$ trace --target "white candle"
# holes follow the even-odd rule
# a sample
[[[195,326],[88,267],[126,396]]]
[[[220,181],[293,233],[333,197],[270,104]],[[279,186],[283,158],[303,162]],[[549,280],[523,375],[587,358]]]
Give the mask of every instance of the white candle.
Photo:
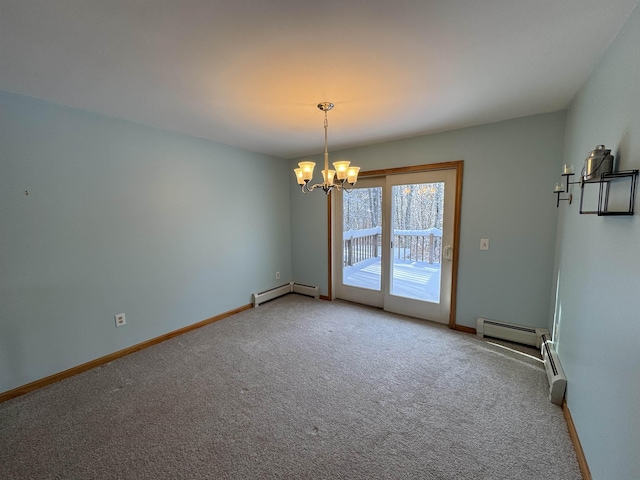
[[[556,183],[554,193],[561,192],[564,190],[561,184],[557,183]]]
[[[563,174],[572,174],[573,172],[573,166],[569,166],[565,164],[563,170]]]

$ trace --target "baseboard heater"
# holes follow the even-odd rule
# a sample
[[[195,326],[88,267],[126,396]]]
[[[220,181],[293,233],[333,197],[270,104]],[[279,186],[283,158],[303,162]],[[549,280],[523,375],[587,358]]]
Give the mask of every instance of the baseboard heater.
[[[518,325],[478,317],[476,330],[477,336],[482,337],[486,336],[523,344],[533,346],[537,348],[541,348],[542,344],[541,338],[543,334],[549,335],[548,329],[526,327]]]
[[[565,392],[567,380],[554,347],[553,343],[549,338],[547,334],[542,334],[542,341],[541,352],[549,384],[549,400],[556,405],[561,405]]]
[[[274,299],[287,294],[294,293],[305,295],[318,299],[319,297],[319,287],[300,284],[293,282],[288,283],[260,293],[253,293],[253,304],[254,308],[259,306],[259,305]]]

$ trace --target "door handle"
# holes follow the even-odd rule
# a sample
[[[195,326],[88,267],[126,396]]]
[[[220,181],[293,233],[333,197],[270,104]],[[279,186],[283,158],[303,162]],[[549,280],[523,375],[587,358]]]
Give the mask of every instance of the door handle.
[[[445,246],[443,251],[445,259],[450,261],[451,259],[451,247],[452,246],[449,245]]]

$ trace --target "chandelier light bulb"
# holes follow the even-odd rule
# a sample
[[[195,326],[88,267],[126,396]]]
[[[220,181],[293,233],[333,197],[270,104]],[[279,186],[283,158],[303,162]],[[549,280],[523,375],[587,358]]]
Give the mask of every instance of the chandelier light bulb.
[[[334,167],[336,171],[336,175],[338,180],[342,181],[346,179],[348,175],[348,170],[350,163],[350,161],[338,161],[333,163]]]
[[[351,166],[348,168],[347,175],[347,182],[353,186],[357,181],[358,174],[360,169],[360,167],[355,166]]]
[[[313,176],[313,171],[315,166],[315,162],[305,161],[298,163],[302,173],[302,177],[304,182],[307,183],[312,180]]]

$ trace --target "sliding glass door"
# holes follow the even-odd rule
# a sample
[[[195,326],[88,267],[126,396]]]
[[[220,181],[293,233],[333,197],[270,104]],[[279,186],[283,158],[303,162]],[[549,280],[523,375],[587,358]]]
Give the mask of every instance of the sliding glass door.
[[[337,283],[337,293],[339,298],[378,307],[383,307],[382,274],[383,191],[385,182],[383,178],[366,178],[358,181],[355,188],[350,192],[337,196],[336,218],[338,226],[336,233],[338,241],[334,241],[334,250],[338,260],[339,279]]]
[[[455,191],[456,169],[450,169],[361,179],[351,193],[343,193],[336,196],[336,223],[334,243],[336,280],[336,297],[381,308],[394,312],[448,324],[451,305],[453,240],[455,209]]]
[[[444,323],[449,323],[452,271],[455,190],[455,170],[438,170],[436,171],[387,177],[388,203],[388,214],[390,226],[390,241],[387,279],[389,283],[384,296],[384,306],[385,310]]]

